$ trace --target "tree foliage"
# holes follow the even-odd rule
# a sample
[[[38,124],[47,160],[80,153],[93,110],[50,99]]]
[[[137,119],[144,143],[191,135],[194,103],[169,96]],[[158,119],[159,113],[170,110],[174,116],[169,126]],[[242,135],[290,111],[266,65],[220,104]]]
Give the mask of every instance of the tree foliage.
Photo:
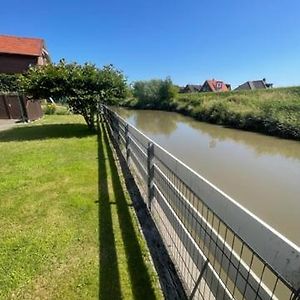
[[[100,103],[111,105],[115,103],[120,99],[125,97],[126,93],[126,80],[122,72],[118,70],[112,65],[107,65],[100,69],[92,64],[87,64],[81,65],[74,63],[66,63],[63,59],[57,64],[49,64],[42,67],[38,67],[30,68],[28,72],[21,77],[20,81],[23,92],[35,99],[47,99],[52,98],[56,101],[66,102],[74,113],[82,114],[89,128],[94,130],[95,126],[95,118]]]
[[[133,88],[133,95],[138,99],[140,106],[144,107],[153,108],[163,108],[169,105],[170,101],[176,97],[177,91],[176,87],[173,84],[170,78],[166,78],[165,80],[155,79],[147,81],[138,81],[134,83]]]
[[[0,74],[0,92],[17,92],[19,88],[18,81],[18,76],[20,75],[10,74]]]

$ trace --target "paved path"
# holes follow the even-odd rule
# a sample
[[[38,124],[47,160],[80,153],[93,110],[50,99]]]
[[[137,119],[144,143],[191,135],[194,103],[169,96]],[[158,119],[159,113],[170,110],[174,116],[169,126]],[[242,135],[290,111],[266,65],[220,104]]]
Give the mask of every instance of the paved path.
[[[11,119],[0,119],[0,131],[6,130],[11,128],[17,124],[15,123],[19,120]]]

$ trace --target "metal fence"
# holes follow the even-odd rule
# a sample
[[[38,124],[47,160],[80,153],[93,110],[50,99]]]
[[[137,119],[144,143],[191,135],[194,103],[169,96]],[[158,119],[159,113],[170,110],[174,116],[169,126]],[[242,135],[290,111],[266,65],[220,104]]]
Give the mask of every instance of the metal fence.
[[[138,186],[144,191],[144,199],[158,228],[181,279],[189,299],[300,299],[300,248],[292,243],[201,176],[192,170],[119,116],[108,108],[103,106],[103,113],[110,129],[138,182]]]

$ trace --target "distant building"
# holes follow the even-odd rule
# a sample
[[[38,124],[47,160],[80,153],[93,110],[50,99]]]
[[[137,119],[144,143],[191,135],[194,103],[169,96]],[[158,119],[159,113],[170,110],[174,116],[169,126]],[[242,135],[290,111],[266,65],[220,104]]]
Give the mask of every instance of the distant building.
[[[271,83],[267,83],[265,78],[261,80],[252,81],[248,81],[242,84],[235,89],[236,90],[248,90],[265,89],[272,88],[273,86],[273,84]]]
[[[184,87],[181,87],[179,91],[181,93],[189,93],[200,92],[201,89],[201,85],[196,85],[188,84]]]
[[[201,88],[200,92],[223,92],[230,91],[231,89],[231,85],[229,84],[224,83],[223,81],[213,79],[211,80],[206,80],[203,84]]]
[[[0,73],[5,73],[9,74],[18,73],[22,73],[26,71],[31,65],[42,65],[46,64],[51,61],[43,39],[35,38],[30,38],[11,36],[4,35],[0,35]]]

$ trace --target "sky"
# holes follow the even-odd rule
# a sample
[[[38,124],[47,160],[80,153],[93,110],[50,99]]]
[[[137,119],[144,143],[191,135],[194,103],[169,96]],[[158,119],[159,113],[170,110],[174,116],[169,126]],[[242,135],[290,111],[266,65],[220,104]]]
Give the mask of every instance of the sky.
[[[214,78],[229,83],[234,87],[246,81],[265,78],[276,86],[285,86],[300,85],[300,0],[294,0],[153,0],[149,1],[137,0],[72,0],[52,0],[48,1],[24,0],[3,0],[1,4],[0,34],[43,38],[54,62],[64,57],[69,62],[76,61],[80,63],[91,62],[100,67],[111,63],[124,72],[129,82],[170,76],[177,85],[200,84],[205,80]]]

